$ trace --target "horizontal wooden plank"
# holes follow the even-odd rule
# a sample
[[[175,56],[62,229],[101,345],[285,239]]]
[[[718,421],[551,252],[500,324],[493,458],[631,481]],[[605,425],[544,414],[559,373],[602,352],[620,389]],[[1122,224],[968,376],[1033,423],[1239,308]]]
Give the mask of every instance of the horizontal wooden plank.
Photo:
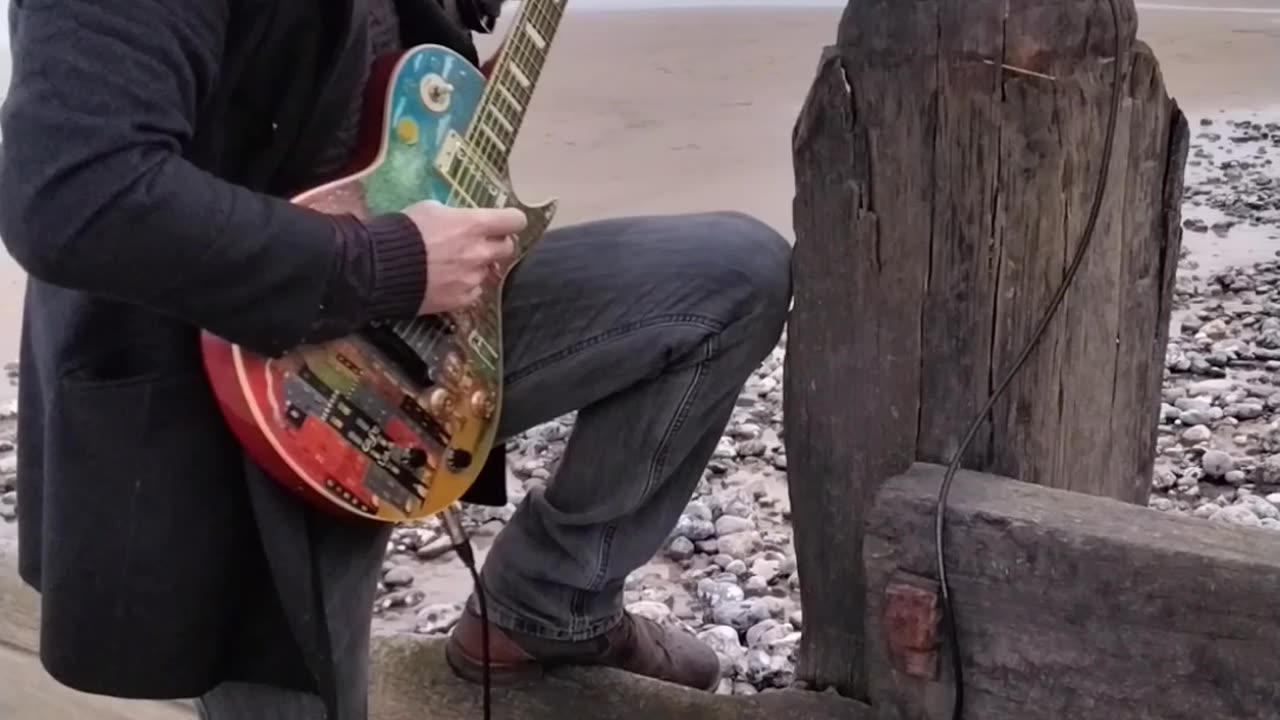
[[[1107,499],[1024,483],[991,475],[960,471],[952,490],[947,517],[947,559],[963,653],[968,716],[992,720],[1204,720],[1273,720],[1280,717],[1280,604],[1280,533],[1214,524]],[[885,590],[901,578],[936,578],[933,520],[943,467],[919,464],[886,484],[870,516],[864,556],[868,575],[868,627],[872,699],[880,718],[949,719],[949,654],[941,653],[939,681],[916,679],[892,668],[884,637]]]

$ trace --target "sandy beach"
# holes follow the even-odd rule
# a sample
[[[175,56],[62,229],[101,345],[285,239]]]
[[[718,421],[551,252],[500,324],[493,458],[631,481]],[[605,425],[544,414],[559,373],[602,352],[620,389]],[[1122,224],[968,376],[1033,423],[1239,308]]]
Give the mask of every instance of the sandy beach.
[[[559,224],[615,214],[679,212],[727,207],[752,212],[791,237],[790,205],[793,191],[789,136],[822,47],[833,40],[840,7],[649,10],[598,10],[598,6],[630,8],[638,3],[602,0],[568,12],[512,163],[516,188],[525,199],[560,197]],[[1237,0],[1218,4],[1204,1],[1140,5],[1140,36],[1155,49],[1171,92],[1191,115],[1270,113],[1280,104],[1280,82],[1266,69],[1280,67],[1280,0]],[[24,273],[0,252],[0,362],[16,357]],[[493,48],[504,27],[496,35],[480,38],[481,48]],[[1193,237],[1193,251],[1222,254],[1223,248],[1199,247]],[[11,397],[14,389],[0,382],[0,399]]]

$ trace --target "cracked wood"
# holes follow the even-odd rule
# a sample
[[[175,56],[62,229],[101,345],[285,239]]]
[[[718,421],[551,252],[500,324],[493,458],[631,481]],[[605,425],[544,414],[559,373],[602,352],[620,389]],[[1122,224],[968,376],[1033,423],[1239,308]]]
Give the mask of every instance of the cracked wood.
[[[840,23],[836,45],[826,48],[794,130],[795,303],[788,332],[785,420],[798,560],[806,627],[798,675],[820,687],[834,687],[859,700],[867,697],[866,641],[861,623],[868,610],[861,552],[864,512],[884,479],[901,472],[915,459],[946,463],[971,419],[1022,349],[1058,287],[1081,236],[1096,186],[1110,100],[1114,32],[1125,38],[1124,89],[1109,182],[1093,242],[1068,297],[1039,348],[995,409],[964,458],[965,466],[1066,489],[1143,503],[1149,487],[1174,270],[1180,244],[1179,207],[1187,131],[1184,116],[1166,93],[1152,52],[1136,39],[1133,0],[1121,0],[1121,27],[1114,27],[1107,2],[1097,0],[851,0]]]

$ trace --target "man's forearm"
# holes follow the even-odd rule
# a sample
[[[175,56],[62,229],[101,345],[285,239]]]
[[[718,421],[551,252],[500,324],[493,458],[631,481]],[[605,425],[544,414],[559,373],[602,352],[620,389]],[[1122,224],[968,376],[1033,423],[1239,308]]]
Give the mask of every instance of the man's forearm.
[[[145,306],[179,318],[260,352],[275,353],[298,344],[344,334],[377,317],[408,317],[416,313],[425,287],[425,250],[414,226],[399,214],[374,219],[367,225],[348,217],[333,217],[231,184],[190,164],[181,152],[194,133],[194,115],[214,77],[226,23],[225,3],[200,0],[135,0],[122,4],[101,4],[91,0],[28,0],[12,15],[15,73],[3,117],[4,144],[0,158],[0,235],[9,251],[32,276],[47,282]],[[109,68],[99,59],[118,58]]]
[[[321,341],[346,334],[372,320],[416,315],[425,295],[426,269],[426,250],[419,231],[406,215],[396,213],[376,218],[365,224],[349,216],[336,217],[344,249],[334,281],[329,284],[320,314],[303,341]]]
[[[152,308],[264,353],[280,352],[302,342],[323,340],[347,333],[377,317],[412,316],[421,302],[425,286],[425,252],[415,227],[402,215],[388,215],[365,225],[351,217],[332,217],[218,181],[174,158],[165,170],[124,182],[111,163],[100,162],[28,191],[29,201],[12,202],[22,191],[6,192],[0,231],[12,255],[34,277],[50,283]],[[22,172],[21,153],[6,148],[0,179],[6,189]]]

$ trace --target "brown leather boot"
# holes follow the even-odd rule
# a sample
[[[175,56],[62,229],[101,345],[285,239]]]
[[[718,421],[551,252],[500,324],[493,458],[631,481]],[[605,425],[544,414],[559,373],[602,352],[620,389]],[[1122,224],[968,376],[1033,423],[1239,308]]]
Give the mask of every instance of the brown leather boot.
[[[637,674],[702,690],[713,690],[719,685],[720,665],[718,657],[711,648],[691,635],[678,629],[664,627],[648,619],[626,613],[616,627],[600,637],[578,642],[555,641],[516,634],[489,624],[491,682],[496,685],[540,676],[544,669],[560,665],[597,665],[617,668]],[[446,657],[455,674],[468,681],[480,683],[483,674],[481,620],[468,610],[453,630],[446,646]]]

